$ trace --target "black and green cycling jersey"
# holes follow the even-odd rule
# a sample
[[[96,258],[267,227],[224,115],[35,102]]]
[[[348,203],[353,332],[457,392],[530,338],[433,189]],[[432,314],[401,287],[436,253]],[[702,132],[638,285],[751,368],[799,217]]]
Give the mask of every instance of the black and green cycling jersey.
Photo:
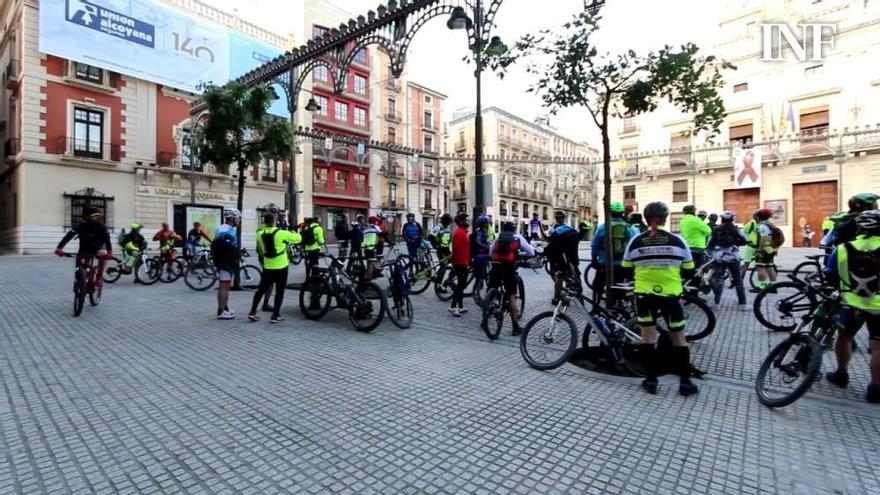
[[[627,246],[621,266],[628,268],[634,268],[635,285],[634,290],[636,294],[650,294],[662,296],[680,296],[683,291],[683,284],[681,270],[694,270],[694,264],[691,252],[686,242],[681,236],[659,229],[655,231],[650,230],[634,237]]]

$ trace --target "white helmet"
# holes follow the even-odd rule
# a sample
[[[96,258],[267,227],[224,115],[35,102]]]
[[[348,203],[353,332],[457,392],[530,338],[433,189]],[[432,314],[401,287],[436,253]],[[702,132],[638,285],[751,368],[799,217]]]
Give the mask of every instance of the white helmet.
[[[720,218],[724,221],[733,221],[735,217],[735,213],[731,211],[727,210],[729,211],[724,211],[720,216]]]
[[[240,218],[241,214],[239,210],[235,208],[230,208],[228,209],[224,209],[224,218],[228,219],[233,218]]]

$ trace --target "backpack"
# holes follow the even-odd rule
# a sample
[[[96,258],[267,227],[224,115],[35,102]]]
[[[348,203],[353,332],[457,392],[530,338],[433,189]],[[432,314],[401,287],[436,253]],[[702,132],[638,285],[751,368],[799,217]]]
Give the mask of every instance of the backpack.
[[[222,269],[234,266],[235,262],[235,249],[229,241],[229,235],[218,235],[211,244],[211,255],[215,266]]]
[[[129,235],[124,228],[122,230],[118,236],[117,241],[119,245],[119,246],[123,247],[128,243],[129,239]]]
[[[514,234],[508,233],[503,233],[497,237],[495,244],[495,251],[497,255],[503,256],[507,256],[518,251],[519,247],[519,243]]]
[[[771,229],[771,235],[770,244],[773,248],[777,249],[783,245],[785,241],[785,237],[782,231],[777,227],[771,223],[768,222],[766,225]]]
[[[737,238],[739,235],[736,226],[732,224],[726,224],[716,228],[714,233],[715,243],[718,247],[725,249],[729,248],[737,244]]]
[[[350,228],[348,222],[341,219],[336,222],[334,228],[334,232],[338,241],[350,240]]]
[[[263,245],[263,256],[266,258],[274,258],[279,256],[275,243],[275,236],[279,229],[274,229],[271,233],[264,230],[260,233]]]
[[[612,252],[613,258],[622,258],[625,252],[629,239],[629,227],[625,222],[615,221],[611,223]]]
[[[314,227],[312,225],[308,225],[303,228],[301,232],[302,242],[303,246],[307,247],[313,245],[316,241],[316,239],[314,231]]]
[[[850,273],[850,287],[844,288],[860,297],[871,297],[880,294],[880,259],[880,249],[869,251],[862,251],[857,249],[849,243],[844,244],[847,254],[847,266]]]

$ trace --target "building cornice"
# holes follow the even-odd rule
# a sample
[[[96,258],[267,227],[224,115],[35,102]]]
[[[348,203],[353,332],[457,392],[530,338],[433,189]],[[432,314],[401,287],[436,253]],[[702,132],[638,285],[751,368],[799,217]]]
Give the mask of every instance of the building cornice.
[[[837,87],[824,90],[799,95],[788,98],[788,100],[792,102],[805,100],[815,98],[828,96],[840,93],[843,91],[843,87]]]

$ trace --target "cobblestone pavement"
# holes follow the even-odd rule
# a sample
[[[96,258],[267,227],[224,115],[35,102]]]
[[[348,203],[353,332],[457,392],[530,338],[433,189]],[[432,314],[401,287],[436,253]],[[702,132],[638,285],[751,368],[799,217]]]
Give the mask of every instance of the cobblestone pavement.
[[[758,404],[751,384],[756,368],[771,345],[782,337],[759,328],[750,313],[737,313],[733,299],[726,299],[715,334],[694,347],[696,365],[711,372],[698,395],[684,400],[666,378],[657,397],[641,393],[636,380],[589,373],[569,365],[552,372],[536,372],[525,364],[512,337],[488,343],[478,328],[474,307],[463,319],[452,318],[430,292],[415,298],[417,321],[413,328],[402,332],[386,322],[370,335],[354,331],[342,312],[334,311],[321,322],[308,322],[299,315],[295,292],[288,293],[284,325],[245,322],[250,293],[232,294],[239,320],[221,323],[213,319],[214,292],[195,293],[181,283],[140,287],[125,279],[106,289],[104,302],[75,319],[70,316],[70,259],[0,257],[0,423],[0,493],[627,493],[880,493],[880,478],[876,466],[880,409],[863,403],[867,355],[856,354],[855,386],[845,392],[819,385],[791,407],[772,411]],[[550,284],[545,275],[526,274],[529,315],[548,307]]]

